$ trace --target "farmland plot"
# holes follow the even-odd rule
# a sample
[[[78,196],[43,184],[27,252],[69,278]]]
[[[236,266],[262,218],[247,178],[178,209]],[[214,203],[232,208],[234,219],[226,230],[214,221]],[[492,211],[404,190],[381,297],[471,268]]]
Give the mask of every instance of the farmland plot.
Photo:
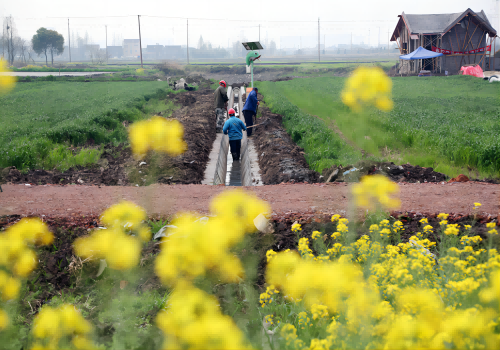
[[[124,142],[127,138],[126,130],[122,123],[139,119],[147,112],[156,113],[170,109],[164,102],[162,106],[148,104],[148,100],[154,97],[166,96],[168,86],[166,82],[122,82],[100,83],[37,82],[18,84],[11,93],[0,97],[2,130],[0,134],[0,167],[15,166],[19,169],[38,168],[50,168],[57,165],[62,159],[71,158],[66,149],[67,145],[99,144],[113,142]],[[79,152],[80,163],[73,161],[73,165],[92,161],[99,158],[96,150],[83,150]]]
[[[392,78],[393,88],[394,109],[388,113],[372,110],[361,113],[354,113],[341,102],[340,95],[346,79],[337,77],[302,79],[274,83],[268,82],[259,83],[266,98],[279,94],[288,100],[274,105],[289,103],[298,106],[303,113],[318,116],[330,129],[340,131],[354,147],[376,158],[383,158],[397,162],[409,162],[415,165],[430,166],[451,176],[474,169],[469,175],[498,177],[500,168],[500,142],[497,135],[500,130],[500,86],[471,77],[456,76],[452,77],[434,77],[427,79],[414,77]],[[334,162],[343,162],[341,158],[332,158]]]

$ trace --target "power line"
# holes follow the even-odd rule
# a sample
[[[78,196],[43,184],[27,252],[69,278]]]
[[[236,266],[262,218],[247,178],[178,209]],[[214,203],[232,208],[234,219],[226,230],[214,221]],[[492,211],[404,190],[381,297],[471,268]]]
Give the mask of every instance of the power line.
[[[85,17],[75,16],[67,17],[69,16],[61,17],[33,17],[27,18],[17,17],[16,20],[20,20],[51,19],[65,19],[69,18],[74,19],[82,19],[105,18],[119,18],[134,17],[137,15],[122,15],[118,16],[110,15],[108,16],[91,16]],[[231,22],[239,22],[243,21],[248,22],[263,22],[259,19],[226,19],[204,18],[196,18],[188,17],[192,20],[220,21]],[[395,20],[365,20],[361,21],[357,20],[331,20],[329,21],[322,21],[322,23],[357,23],[361,22],[365,23],[370,22],[390,22],[394,24]],[[265,21],[265,23],[316,23],[318,22],[315,20],[268,20],[270,21]],[[167,16],[145,15],[140,15],[143,17],[184,20],[188,19],[187,17],[171,17]]]

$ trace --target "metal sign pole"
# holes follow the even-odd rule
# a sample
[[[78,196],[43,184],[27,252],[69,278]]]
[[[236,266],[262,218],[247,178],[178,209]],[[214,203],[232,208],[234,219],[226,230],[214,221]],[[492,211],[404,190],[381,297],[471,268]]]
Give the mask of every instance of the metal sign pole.
[[[253,82],[253,60],[251,63],[251,85],[252,89],[254,87]]]

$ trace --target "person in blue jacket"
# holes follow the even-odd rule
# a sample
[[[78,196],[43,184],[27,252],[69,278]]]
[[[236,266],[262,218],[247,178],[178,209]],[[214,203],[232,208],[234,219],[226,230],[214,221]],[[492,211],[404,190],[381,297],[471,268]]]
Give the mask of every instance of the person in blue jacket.
[[[223,127],[223,133],[228,134],[229,138],[229,143],[233,161],[239,161],[240,156],[241,142],[242,136],[243,138],[242,130],[247,130],[245,124],[240,119],[235,117],[235,111],[232,107],[228,112],[229,118],[225,123]]]
[[[253,118],[256,113],[259,102],[257,99],[258,88],[254,88],[248,95],[245,102],[243,109],[243,113],[244,115],[246,126],[249,127],[248,131],[247,132],[247,137],[250,137],[252,133],[252,128],[250,128],[253,125]]]

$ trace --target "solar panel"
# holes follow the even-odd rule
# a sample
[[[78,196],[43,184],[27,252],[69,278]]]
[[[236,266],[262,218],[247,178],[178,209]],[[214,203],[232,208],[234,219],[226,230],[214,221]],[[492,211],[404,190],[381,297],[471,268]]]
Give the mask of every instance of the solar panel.
[[[245,47],[246,50],[262,50],[263,48],[260,43],[261,42],[245,42],[241,44]]]

